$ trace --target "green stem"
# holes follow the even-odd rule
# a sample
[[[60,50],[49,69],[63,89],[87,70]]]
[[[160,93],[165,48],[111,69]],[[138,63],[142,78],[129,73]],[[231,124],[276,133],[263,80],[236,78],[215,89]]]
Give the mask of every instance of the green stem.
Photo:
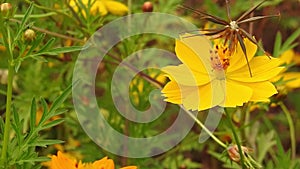
[[[220,140],[208,129],[206,127],[203,123],[194,116],[191,112],[187,110],[181,105],[180,106],[194,121],[195,119],[195,121],[205,132],[209,134],[209,136],[221,146],[225,148],[226,149],[227,147],[225,143],[224,143]]]
[[[8,78],[7,93],[6,106],[5,121],[4,134],[4,138],[2,148],[1,161],[2,163],[6,163],[7,161],[7,152],[9,140],[9,136],[11,123],[11,111],[12,95],[12,91],[14,71],[14,67],[12,62],[10,60],[9,64],[8,73]]]
[[[293,122],[290,111],[289,111],[285,105],[281,100],[278,104],[281,108],[285,114],[286,117],[289,125],[290,131],[291,146],[292,158],[293,159],[295,159],[296,155],[296,143],[295,134],[295,130]]]
[[[226,117],[228,121],[234,137],[236,143],[239,151],[241,164],[243,169],[245,168],[244,163],[244,153],[242,151],[241,144],[240,146],[240,141],[234,127],[231,117],[227,111],[225,109]]]

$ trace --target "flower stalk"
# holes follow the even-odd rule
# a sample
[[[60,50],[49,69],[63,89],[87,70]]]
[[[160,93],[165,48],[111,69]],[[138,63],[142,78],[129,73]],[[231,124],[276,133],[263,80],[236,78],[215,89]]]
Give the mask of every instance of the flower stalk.
[[[242,148],[240,144],[240,141],[236,132],[234,128],[234,126],[231,118],[229,113],[227,113],[229,112],[225,110],[226,118],[228,121],[229,125],[231,129],[236,143],[238,148],[238,151],[240,155],[240,160],[242,167],[242,169],[244,169],[245,168],[244,163],[244,156]]]
[[[297,158],[296,157],[296,145],[295,130],[293,122],[290,111],[289,111],[285,105],[281,100],[278,104],[284,113],[287,119],[289,125],[290,131],[291,147],[292,160],[293,159]]]
[[[209,136],[217,143],[221,146],[226,149],[227,147],[225,143],[224,143],[220,140],[208,129],[206,127],[203,123],[194,116],[191,112],[186,109],[185,109],[183,105],[180,105],[180,109],[181,107],[197,124],[207,133],[208,133]]]
[[[11,114],[12,96],[13,81],[14,73],[14,65],[12,61],[9,62],[8,75],[7,92],[6,105],[5,122],[4,133],[4,137],[2,146],[1,159],[1,164],[6,163],[7,159],[7,152],[9,140],[9,136],[11,123]]]

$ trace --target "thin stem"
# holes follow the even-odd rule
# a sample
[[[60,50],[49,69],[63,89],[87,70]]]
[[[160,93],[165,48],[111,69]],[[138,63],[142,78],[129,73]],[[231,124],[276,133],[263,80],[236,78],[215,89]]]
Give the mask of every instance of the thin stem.
[[[224,143],[220,140],[208,129],[206,127],[203,123],[194,116],[191,112],[187,110],[181,105],[179,106],[194,120],[195,120],[196,123],[207,133],[208,133],[209,136],[221,146],[226,149],[227,147],[225,143]]]
[[[289,125],[290,131],[291,147],[292,159],[295,159],[296,155],[296,143],[295,134],[295,130],[293,122],[290,111],[289,111],[285,105],[281,100],[278,104],[280,106],[284,113],[287,119]]]
[[[13,79],[14,73],[14,66],[12,62],[12,61],[9,62],[8,75],[8,81],[7,90],[6,107],[5,119],[4,136],[2,148],[1,161],[2,163],[6,163],[7,161],[7,152],[9,140],[9,136],[11,123],[11,112],[12,94]]]
[[[83,43],[86,41],[79,39],[75,38],[61,34],[54,32],[52,32],[48,30],[44,29],[34,26],[31,27],[31,28],[38,31],[51,35],[57,37],[64,39],[69,39],[77,42],[81,42]],[[10,21],[18,23],[20,23],[22,22],[16,19],[9,19]]]
[[[226,116],[226,117],[228,121],[234,137],[236,143],[239,151],[241,164],[242,165],[242,169],[244,169],[245,168],[244,163],[244,155],[242,151],[241,144],[240,146],[240,141],[236,132],[231,118],[228,112],[225,110]]]

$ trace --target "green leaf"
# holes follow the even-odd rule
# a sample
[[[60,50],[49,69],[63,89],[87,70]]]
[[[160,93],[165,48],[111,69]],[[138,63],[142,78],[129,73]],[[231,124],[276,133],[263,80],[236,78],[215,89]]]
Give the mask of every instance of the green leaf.
[[[274,45],[273,54],[274,57],[279,57],[280,53],[279,52],[281,48],[282,38],[282,37],[280,32],[277,32]]]
[[[46,51],[48,48],[49,50],[49,46],[50,48],[53,44],[55,40],[55,38],[51,38],[38,52],[39,53]]]
[[[62,114],[68,111],[69,110],[63,109],[59,110],[56,110],[55,113],[52,114],[52,117],[55,116]]]
[[[17,73],[21,65],[22,59],[16,59],[15,62],[15,72]]]
[[[30,55],[34,50],[35,49],[39,46],[40,43],[41,45],[43,38],[44,40],[45,34],[39,34],[33,42],[33,45],[32,43],[31,47],[26,54],[26,56],[25,57]]]
[[[30,128],[32,131],[35,127],[36,119],[36,112],[37,110],[36,105],[36,101],[34,97],[31,102],[30,115]]]
[[[47,123],[46,124],[42,126],[40,130],[44,130],[45,129],[50,128],[59,124],[63,122],[65,120],[61,118],[62,119],[57,119]]]
[[[294,41],[300,36],[300,27],[299,29],[295,31],[292,35],[289,36],[282,46],[282,50],[285,51],[290,47],[288,46],[291,46]]]
[[[27,163],[31,163],[32,164],[38,162],[50,161],[48,160],[51,158],[45,157],[34,157],[27,159],[18,161],[19,164]]]
[[[262,163],[263,160],[270,148],[271,149],[275,144],[276,146],[276,141],[274,140],[275,132],[272,130],[266,134],[263,134],[258,137],[257,136],[258,149],[258,151],[259,149],[258,154],[259,152],[257,160],[259,163]]]
[[[0,116],[0,136],[2,136],[2,133],[4,132],[4,122],[2,116]],[[0,137],[1,138],[1,137]]]
[[[41,103],[43,107],[43,113],[41,118],[38,124],[38,126],[42,125],[47,119],[45,119],[48,111],[48,105],[46,101],[44,100],[46,99],[41,98]]]
[[[63,47],[51,49],[43,52],[31,55],[29,56],[32,57],[44,55],[57,55],[63,53],[67,53],[72,52],[79,51],[83,49],[83,47],[79,46],[72,46],[68,47]]]
[[[46,139],[44,140],[38,140],[35,142],[29,145],[30,146],[47,147],[48,145],[59,144],[64,143],[64,141],[60,140]]]
[[[65,90],[53,103],[50,109],[49,110],[49,114],[54,114],[55,112],[67,98],[71,93],[72,89],[72,85],[69,85]]]
[[[18,112],[17,112],[15,107],[13,106],[12,105],[12,110],[14,118],[12,125],[12,126],[15,131],[18,143],[20,146],[23,137],[22,130],[22,125],[23,123],[24,122],[20,121]]]
[[[33,3],[31,3],[24,15],[24,16],[19,27],[18,32],[15,38],[15,41],[19,40],[22,32],[24,31],[25,25],[29,18],[33,10]]]
[[[31,58],[41,62],[47,62],[49,61],[44,58],[45,57],[37,56],[32,56]]]

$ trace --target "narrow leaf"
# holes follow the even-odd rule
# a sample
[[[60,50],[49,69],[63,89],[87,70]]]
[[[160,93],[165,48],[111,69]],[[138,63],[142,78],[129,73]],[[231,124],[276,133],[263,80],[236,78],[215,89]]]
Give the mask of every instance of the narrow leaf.
[[[37,112],[36,106],[36,102],[35,98],[33,98],[31,103],[30,116],[30,128],[32,131],[35,127],[36,119],[36,110]]]
[[[35,56],[31,57],[31,58],[41,62],[48,62],[48,59],[47,61],[44,57],[38,56]]]
[[[69,85],[65,90],[53,103],[49,111],[49,114],[54,113],[55,113],[55,112],[67,98],[71,93],[72,89],[72,85]]]
[[[26,54],[27,56],[31,54],[34,50],[34,48],[35,50],[40,43],[41,45],[41,43],[45,36],[45,34],[39,34],[36,38],[31,46],[31,47]]]
[[[41,98],[41,103],[43,107],[43,113],[41,118],[38,124],[38,126],[45,124],[44,123],[47,119],[46,118],[48,111],[48,105],[46,101],[44,100],[46,99]]]
[[[25,25],[31,14],[33,10],[33,3],[31,3],[24,15],[23,19],[22,20],[17,34],[15,38],[15,41],[19,39],[21,35],[21,34],[24,30]]]
[[[55,38],[51,38],[38,52],[39,53],[43,52],[53,45],[53,44],[55,40]]]
[[[46,147],[49,145],[58,144],[64,143],[64,141],[60,140],[47,139],[45,140],[38,140],[32,144],[28,145],[31,146]]]
[[[40,162],[49,161],[50,158],[46,157],[33,157],[35,158],[30,158],[25,160],[21,160],[17,162],[19,163],[31,163]]]
[[[50,128],[59,124],[63,122],[65,120],[61,118],[62,119],[57,119],[47,123],[46,124],[42,126],[40,130],[44,130],[45,129]]]
[[[282,50],[287,49],[291,44],[292,46],[292,44],[300,35],[300,28],[298,29],[290,36],[289,35],[289,39],[288,37],[287,39],[282,46]]]
[[[282,37],[280,32],[277,32],[274,45],[273,54],[274,57],[279,57],[280,53],[279,52],[281,48],[282,38]]]

